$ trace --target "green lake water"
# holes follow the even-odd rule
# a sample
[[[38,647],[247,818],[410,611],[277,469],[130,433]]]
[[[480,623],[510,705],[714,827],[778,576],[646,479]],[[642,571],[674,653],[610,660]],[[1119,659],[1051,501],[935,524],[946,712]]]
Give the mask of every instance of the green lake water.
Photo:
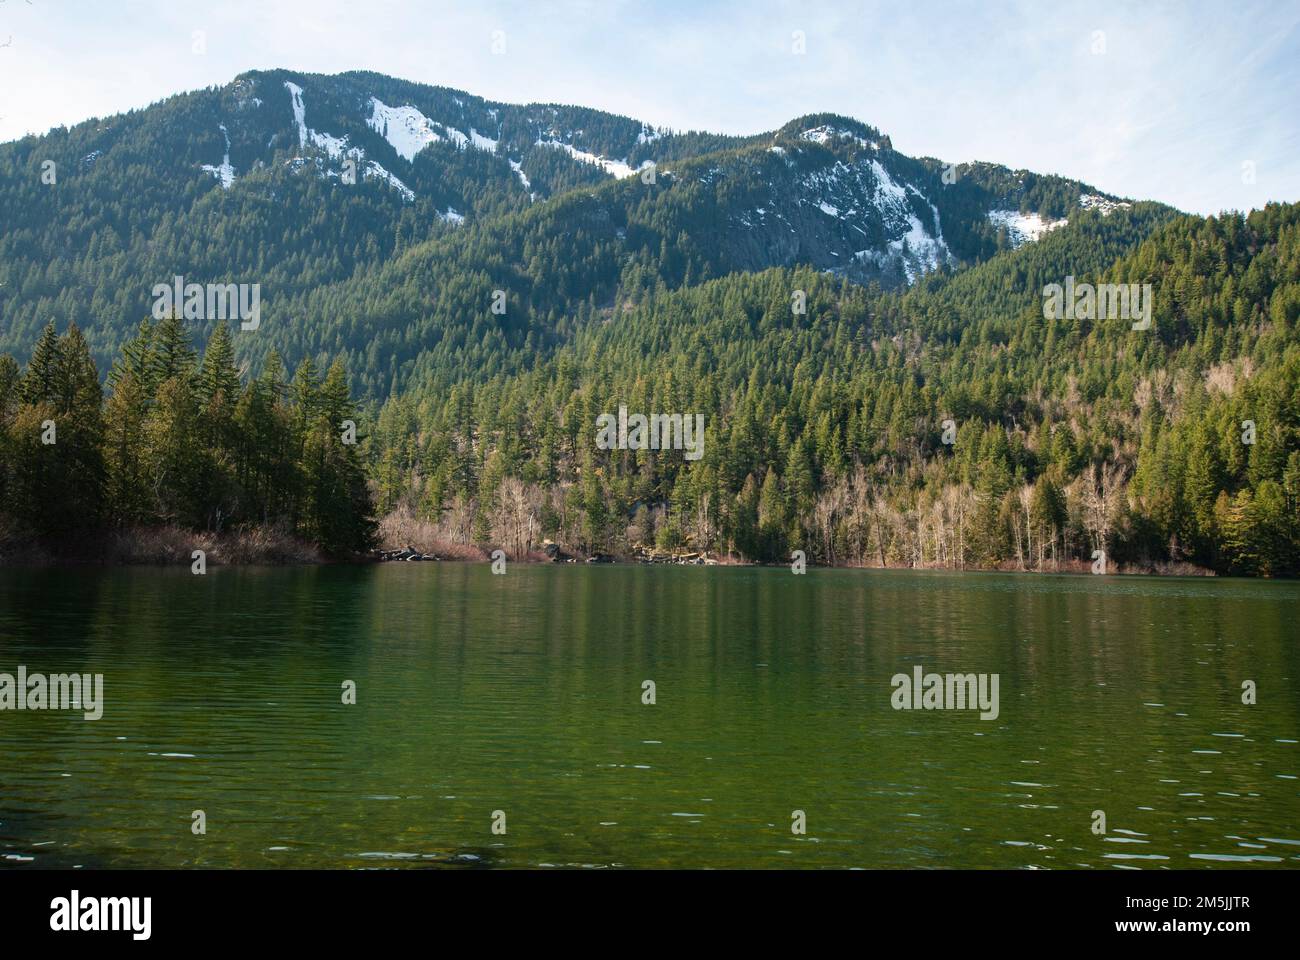
[[[500,577],[481,564],[393,563],[374,566],[234,569],[0,570],[0,673],[103,673],[103,718],[87,722],[79,711],[0,711],[0,866],[343,868],[386,866],[830,868],[1288,868],[1300,861],[1300,583],[835,570],[563,565],[513,565]],[[998,674],[999,717],[986,721],[970,710],[894,710],[891,678],[920,664],[928,672]],[[205,812],[206,835],[191,832],[193,811]],[[356,683],[356,705],[342,703],[345,680]],[[1257,703],[1242,704],[1245,680],[1255,682]],[[806,834],[792,833],[793,811],[804,811]],[[1092,832],[1096,810],[1106,814],[1106,834]],[[645,680],[654,681],[655,704],[642,703]],[[493,833],[494,811],[504,813],[505,833]]]

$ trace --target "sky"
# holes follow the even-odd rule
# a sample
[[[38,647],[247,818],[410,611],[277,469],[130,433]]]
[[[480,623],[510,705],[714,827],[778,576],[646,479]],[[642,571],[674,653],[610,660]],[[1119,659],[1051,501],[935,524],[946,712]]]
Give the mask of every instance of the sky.
[[[497,101],[576,103],[626,115],[660,126],[740,134],[772,130],[805,113],[834,112],[855,117],[886,132],[899,152],[957,162],[981,160],[1079,179],[1111,194],[1165,202],[1202,215],[1300,199],[1300,0],[1111,3],[1062,0],[890,0],[886,3],[679,0],[529,3],[396,0],[112,0],[0,0],[0,142],[139,107],[185,90],[224,85],[245,70],[280,68],[326,73],[363,69],[460,89]]]

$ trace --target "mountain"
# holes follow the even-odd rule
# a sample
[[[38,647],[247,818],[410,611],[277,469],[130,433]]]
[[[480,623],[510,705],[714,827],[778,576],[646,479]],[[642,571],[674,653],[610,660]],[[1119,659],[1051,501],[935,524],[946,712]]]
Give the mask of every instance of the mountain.
[[[136,111],[0,146],[0,504],[0,533],[169,523],[184,531],[274,527],[341,552],[368,545],[373,501],[384,540],[446,555],[503,544],[518,557],[547,537],[580,554],[686,549],[779,563],[800,549],[815,563],[1051,570],[1123,569],[1280,576],[1300,571],[1300,205],[1202,219],[1046,174],[904,156],[885,133],[854,118],[816,113],[746,138],[657,129],[639,121],[570,105],[510,105],[366,72],[328,76],[262,70]],[[260,285],[257,328],[209,317],[140,324],[176,277],[199,283]],[[598,443],[596,424],[623,409],[703,423],[698,455]],[[1149,306],[1149,321],[1044,308],[1044,292],[1074,283],[1120,285]],[[55,419],[60,439],[47,447],[38,428]],[[55,515],[47,509],[51,489],[71,506]]]
[[[829,114],[798,118],[776,131],[744,137],[655,129],[640,121],[575,106],[499,104],[459,91],[362,72],[325,76],[275,70],[248,72],[224,87],[179,95],[140,110],[0,146],[0,199],[7,230],[0,242],[0,349],[22,355],[48,320],[80,323],[96,360],[106,365],[152,307],[154,286],[180,275],[190,282],[260,283],[264,323],[256,336],[236,337],[236,356],[259,368],[273,348],[292,364],[305,357],[342,353],[365,393],[377,397],[430,378],[447,380],[499,363],[524,363],[568,340],[575,328],[659,282],[673,288],[734,272],[803,265],[896,290],[936,271],[958,269],[1067,225],[1089,210],[1128,210],[1131,204],[1077,182],[980,163],[954,168],[897,153],[886,135],[861,122]],[[505,291],[510,306],[504,319],[487,311],[495,290]]]

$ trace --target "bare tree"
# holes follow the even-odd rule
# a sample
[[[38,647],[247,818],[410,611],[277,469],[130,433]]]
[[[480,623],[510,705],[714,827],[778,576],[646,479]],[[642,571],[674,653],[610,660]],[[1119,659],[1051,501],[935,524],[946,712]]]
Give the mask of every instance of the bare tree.
[[[1019,518],[1015,520],[1016,532],[1016,547],[1020,568],[1025,569],[1025,556],[1033,563],[1033,530],[1031,517],[1034,488],[1032,484],[1025,484],[1018,491],[1018,500],[1021,510]],[[1020,525],[1022,519],[1025,542],[1023,553],[1022,551]]]
[[[538,507],[541,501],[541,492],[515,477],[505,477],[497,487],[496,507],[492,520],[493,534],[510,556],[517,558],[523,557],[533,546],[538,528]]]
[[[474,517],[477,509],[474,500],[461,493],[457,493],[445,514],[444,520],[449,538],[455,543],[462,544],[469,544],[472,538]]]
[[[713,542],[716,534],[716,528],[711,511],[712,501],[712,496],[710,492],[706,491],[699,496],[692,522],[691,538],[697,549],[704,550]]]
[[[1107,550],[1114,522],[1118,517],[1125,485],[1125,472],[1121,464],[1106,463],[1094,465],[1091,472],[1079,478],[1083,523],[1095,549]]]
[[[843,514],[849,501],[849,492],[845,480],[840,480],[833,486],[823,491],[814,503],[814,522],[821,536],[824,556],[828,564],[835,564],[834,536],[837,523]]]

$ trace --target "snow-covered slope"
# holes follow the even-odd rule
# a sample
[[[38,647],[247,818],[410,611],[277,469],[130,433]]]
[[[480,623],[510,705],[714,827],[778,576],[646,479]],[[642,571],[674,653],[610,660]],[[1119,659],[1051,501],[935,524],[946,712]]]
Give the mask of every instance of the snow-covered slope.
[[[580,150],[569,144],[552,139],[548,140],[538,139],[536,146],[555,148],[562,150],[580,162],[596,167],[616,178],[621,179],[632,176],[641,168],[634,168],[625,160],[617,160],[611,159]],[[649,163],[648,160],[642,167]]]
[[[236,176],[234,168],[230,161],[230,139],[226,126],[222,123],[219,127],[225,140],[225,151],[221,165],[211,165],[207,164],[201,165],[201,169],[214,175],[223,188],[228,190],[233,184]]]
[[[443,140],[444,136],[435,129],[435,124],[413,106],[390,107],[376,98],[371,98],[372,111],[366,122],[371,128],[380,133],[403,159],[411,162],[417,153],[429,144]]]
[[[322,153],[327,161],[351,161],[351,165],[342,164],[337,168],[323,162],[321,157],[313,157],[316,167],[322,176],[343,178],[347,174],[380,180],[395,188],[407,202],[415,200],[415,193],[396,176],[376,161],[368,159],[361,147],[348,147],[348,136],[339,137],[309,129],[305,120],[305,106],[302,88],[290,81],[285,81],[284,85],[290,92],[294,121],[297,129],[300,148],[314,148]],[[303,163],[291,161],[299,169]],[[401,114],[404,119],[409,114]]]
[[[1027,242],[1037,241],[1045,234],[1068,224],[1068,219],[1064,218],[1056,220],[1045,219],[1038,213],[1022,214],[1017,210],[990,210],[987,216],[990,222],[996,228],[1005,228],[1009,240],[1013,247],[1017,247]]]
[[[675,132],[577,106],[496,104],[458,91],[422,86],[371,73],[323,76],[272,71],[241,76],[226,89],[217,119],[225,147],[219,165],[211,152],[193,164],[228,191],[243,189],[256,169],[274,165],[341,184],[385,183],[399,202],[422,204],[422,223],[471,224],[484,212],[523,207],[569,190],[611,188],[591,195],[609,206],[610,223],[625,222],[630,208],[648,198],[672,211],[667,221],[717,250],[720,261],[735,270],[805,263],[858,280],[905,286],[932,272],[990,256],[1001,244],[1022,245],[1066,226],[1074,209],[1111,213],[1127,203],[1071,182],[977,163],[955,183],[944,177],[940,161],[912,159],[894,150],[889,136],[852,118],[820,113],[792,121],[773,134],[744,138]],[[653,165],[655,177],[636,176]]]

